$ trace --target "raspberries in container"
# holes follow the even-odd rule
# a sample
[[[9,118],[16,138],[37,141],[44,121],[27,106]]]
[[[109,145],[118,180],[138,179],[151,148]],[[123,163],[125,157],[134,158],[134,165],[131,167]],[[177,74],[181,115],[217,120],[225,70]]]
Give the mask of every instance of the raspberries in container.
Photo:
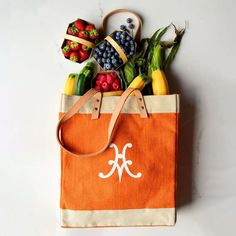
[[[77,19],[77,20],[69,24],[67,31],[64,38],[65,38],[62,45],[62,51],[65,57],[66,58],[74,62],[81,63],[89,58],[92,52],[92,50],[95,46],[95,44],[98,38],[98,33],[94,25],[95,24],[93,24],[81,19]]]
[[[93,80],[93,87],[98,90],[104,92],[118,92],[120,96],[120,92],[122,92],[122,85],[121,80],[117,74],[116,72],[112,71],[108,72],[99,72]],[[116,95],[116,93],[113,94]]]

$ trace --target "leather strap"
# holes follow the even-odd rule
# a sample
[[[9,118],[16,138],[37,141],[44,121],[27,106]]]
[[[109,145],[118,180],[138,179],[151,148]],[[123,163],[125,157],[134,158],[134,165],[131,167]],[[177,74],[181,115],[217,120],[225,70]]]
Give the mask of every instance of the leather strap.
[[[81,107],[90,99],[95,95],[100,92],[94,89],[91,89],[80,98],[72,107],[60,120],[57,127],[57,139],[61,147],[67,152],[72,155],[76,157],[89,157],[98,155],[104,152],[109,146],[111,142],[114,133],[115,127],[116,124],[121,111],[125,103],[132,92],[134,92],[137,99],[138,105],[140,109],[140,114],[142,118],[147,118],[148,116],[146,108],[143,97],[139,89],[132,88],[128,88],[121,96],[115,108],[110,120],[108,130],[107,141],[105,145],[99,150],[95,152],[91,153],[79,153],[68,149],[63,142],[63,140],[61,130],[63,123],[64,123],[80,110]]]
[[[100,36],[101,34],[104,38],[105,36],[106,30],[108,19],[113,15],[120,13],[129,13],[133,15],[137,20],[138,23],[136,32],[134,37],[135,41],[140,41],[141,36],[142,22],[142,21],[139,15],[132,11],[127,9],[117,9],[108,13],[104,18],[101,26],[99,30]]]

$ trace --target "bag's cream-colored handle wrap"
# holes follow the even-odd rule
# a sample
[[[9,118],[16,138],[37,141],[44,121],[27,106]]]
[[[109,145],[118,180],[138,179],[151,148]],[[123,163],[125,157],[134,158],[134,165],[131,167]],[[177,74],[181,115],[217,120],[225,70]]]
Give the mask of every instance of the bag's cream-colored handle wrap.
[[[67,152],[71,154],[76,157],[88,157],[95,156],[104,152],[109,146],[112,140],[112,139],[114,132],[115,126],[121,111],[127,99],[130,95],[134,91],[140,111],[140,116],[143,118],[147,118],[148,116],[147,110],[144,101],[143,97],[139,89],[128,88],[121,96],[115,108],[110,120],[108,130],[107,141],[105,145],[99,150],[95,152],[91,153],[79,153],[72,151],[67,148],[63,142],[61,131],[62,125],[75,114],[76,114],[85,103],[95,95],[100,92],[94,89],[91,89],[80,98],[72,107],[69,111],[65,113],[63,117],[60,120],[57,127],[57,139],[61,147]]]
[[[105,36],[105,35],[108,19],[113,15],[120,13],[129,13],[133,15],[136,19],[137,21],[137,25],[135,25],[137,28],[136,32],[134,36],[134,38],[136,41],[140,41],[141,36],[142,22],[142,21],[139,15],[132,11],[127,9],[117,9],[108,13],[104,18],[101,26],[99,30],[100,36],[101,34],[104,38]]]

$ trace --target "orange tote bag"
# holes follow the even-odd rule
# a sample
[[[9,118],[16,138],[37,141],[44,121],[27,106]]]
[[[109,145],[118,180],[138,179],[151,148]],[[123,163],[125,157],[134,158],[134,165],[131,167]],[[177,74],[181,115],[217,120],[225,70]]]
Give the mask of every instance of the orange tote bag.
[[[83,97],[62,95],[60,117],[57,129],[57,135],[61,148],[61,192],[60,203],[62,227],[97,227],[120,226],[146,226],[175,225],[176,175],[177,137],[179,102],[179,95],[143,96],[138,89],[127,89],[121,96],[107,97],[102,97],[102,93],[92,88]]]

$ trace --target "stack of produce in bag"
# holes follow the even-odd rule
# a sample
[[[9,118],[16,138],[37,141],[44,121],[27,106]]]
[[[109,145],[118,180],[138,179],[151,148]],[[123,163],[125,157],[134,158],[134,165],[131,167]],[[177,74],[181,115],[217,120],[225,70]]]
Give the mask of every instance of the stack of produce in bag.
[[[158,29],[150,38],[146,38],[139,40],[136,34],[134,34],[134,30],[141,27],[140,25],[135,25],[133,18],[127,18],[126,22],[129,26],[121,25],[119,30],[117,29],[98,43],[98,34],[93,24],[87,22],[79,19],[69,25],[62,48],[63,53],[66,58],[79,63],[85,61],[91,56],[93,61],[88,62],[79,74],[70,74],[66,82],[65,91],[65,95],[82,95],[92,87],[102,92],[106,96],[119,96],[127,87],[140,89],[144,95],[164,95],[169,94],[169,88],[167,79],[165,74],[168,67],[173,60],[178,50],[180,43],[186,29],[179,29],[173,24],[163,28]],[[163,37],[170,28],[174,29],[175,37],[171,40],[163,40]]]

